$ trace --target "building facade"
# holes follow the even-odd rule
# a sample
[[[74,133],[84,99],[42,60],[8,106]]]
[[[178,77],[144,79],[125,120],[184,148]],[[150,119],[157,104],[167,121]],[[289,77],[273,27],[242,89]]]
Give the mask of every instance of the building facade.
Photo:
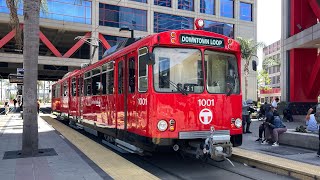
[[[283,94],[283,100],[292,102],[303,103],[316,102],[317,98],[320,93],[320,69],[320,56],[319,52],[320,44],[320,25],[319,21],[320,17],[320,0],[308,0],[304,1],[298,0],[282,0],[282,25],[281,46],[282,66],[281,70],[284,74],[281,80],[281,87]]]
[[[268,72],[270,80],[271,80],[269,84],[264,84],[271,88],[268,90],[261,90],[260,89],[259,96],[261,103],[268,102],[266,103],[271,103],[274,99],[278,97],[280,100],[281,96],[280,81],[281,74],[280,70],[281,64],[273,64],[268,66],[263,69]],[[281,62],[280,57],[281,57],[280,52],[281,46],[281,42],[280,40],[278,41],[273,43],[263,48],[263,61],[266,61],[267,59],[271,59],[275,62]]]
[[[47,11],[40,14],[40,24],[41,28],[40,39],[42,40],[40,45],[39,62],[40,71],[62,69],[66,71],[70,71],[80,66],[81,63],[87,63],[91,53],[93,52],[93,48],[83,42],[75,40],[75,37],[90,37],[100,39],[99,48],[94,54],[92,61],[97,61],[101,59],[104,51],[114,45],[119,41],[130,36],[130,32],[123,31],[119,32],[120,27],[128,27],[134,30],[134,37],[142,37],[151,34],[176,29],[194,29],[194,19],[201,18],[205,20],[205,25],[204,30],[219,33],[233,38],[240,37],[257,40],[257,0],[119,0],[96,0],[88,1],[66,0],[47,0]],[[22,60],[21,53],[15,49],[13,37],[7,42],[3,41],[0,45],[0,62],[8,63],[8,56],[12,64],[7,65],[15,68]],[[8,9],[5,0],[0,0],[0,41],[10,33]],[[256,72],[250,72],[249,77],[250,87],[256,87]],[[256,89],[249,88],[249,98],[256,100]],[[17,14],[22,15],[22,6],[21,4]],[[24,18],[20,17],[22,24]]]

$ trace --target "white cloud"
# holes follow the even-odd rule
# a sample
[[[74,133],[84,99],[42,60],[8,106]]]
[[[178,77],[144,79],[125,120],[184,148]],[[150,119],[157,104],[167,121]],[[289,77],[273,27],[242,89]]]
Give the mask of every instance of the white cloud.
[[[281,39],[281,0],[257,0],[258,7],[257,11],[258,15],[257,24],[257,38],[258,42],[263,42],[267,45],[269,45]],[[262,67],[262,49],[258,51],[259,63],[259,69],[263,68]]]

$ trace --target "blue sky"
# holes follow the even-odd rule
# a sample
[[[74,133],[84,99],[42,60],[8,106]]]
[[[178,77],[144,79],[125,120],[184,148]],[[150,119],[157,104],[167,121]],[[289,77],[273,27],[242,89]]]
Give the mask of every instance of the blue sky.
[[[281,39],[281,0],[257,0],[258,7],[257,12],[258,12],[257,31],[257,38],[258,42],[263,42],[267,45],[269,45]],[[259,63],[258,69],[262,69],[262,49],[258,51]]]

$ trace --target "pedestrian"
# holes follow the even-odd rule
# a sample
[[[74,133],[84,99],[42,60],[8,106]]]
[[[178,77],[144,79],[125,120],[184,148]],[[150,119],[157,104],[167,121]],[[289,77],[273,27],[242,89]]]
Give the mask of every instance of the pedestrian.
[[[272,146],[276,147],[279,146],[278,138],[280,134],[281,134],[287,131],[287,129],[285,125],[283,123],[281,119],[279,114],[276,111],[274,114],[274,125],[273,123],[274,129],[273,127],[272,134],[273,140],[274,142]]]
[[[274,108],[278,108],[277,107],[279,101],[279,98],[277,97],[273,100],[272,105]]]
[[[271,107],[267,108],[270,110],[266,113],[266,120],[263,124],[262,128],[259,128],[259,138],[261,137],[262,139],[262,135],[264,132],[264,140],[262,140],[261,144],[268,144],[271,139],[271,132],[273,131],[274,125],[274,116],[275,108],[272,104]]]
[[[8,115],[9,111],[9,106],[10,108],[9,104],[9,100],[6,100],[4,105],[5,111],[5,115]]]
[[[289,105],[287,105],[283,111],[283,115],[285,119],[289,122],[293,122],[293,118],[292,113],[289,107]]]
[[[316,107],[313,107],[308,110],[305,120],[306,120],[306,122],[307,130],[313,132],[317,132],[319,128],[317,122],[315,115],[316,115]]]
[[[243,101],[242,106],[242,114],[243,130],[243,134],[248,133],[253,133],[249,131],[251,122],[250,120],[249,113],[249,106],[246,101]]]
[[[15,99],[13,99],[14,107],[15,111],[16,109],[17,100]]]
[[[40,102],[38,98],[37,103],[37,111],[39,115],[40,107]]]

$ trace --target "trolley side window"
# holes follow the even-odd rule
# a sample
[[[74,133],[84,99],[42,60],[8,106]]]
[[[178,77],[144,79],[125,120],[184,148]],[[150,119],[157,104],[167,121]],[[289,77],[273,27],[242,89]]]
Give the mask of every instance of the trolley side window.
[[[95,68],[97,69],[92,70],[92,95],[99,95],[102,88],[101,85],[100,72],[100,68]]]
[[[84,86],[84,95],[86,96],[90,96],[91,94],[91,71],[85,73]]]
[[[54,84],[52,87],[52,98],[56,98],[56,86]]]
[[[55,97],[57,98],[61,97],[61,93],[60,84],[57,84],[56,87],[56,93]]]
[[[76,79],[74,78],[72,79],[72,83],[71,87],[72,91],[71,95],[74,96],[76,96]]]
[[[144,48],[139,49],[139,53],[138,68],[138,91],[141,92],[146,92],[148,89],[148,78],[147,73],[148,75],[147,62],[147,58],[142,57],[145,56],[146,56],[148,52],[148,51],[147,47],[142,47]]]
[[[68,96],[68,89],[67,82],[65,82],[63,86],[63,95],[64,97]]]
[[[102,66],[102,76],[101,80],[102,88],[102,94],[113,94],[114,90],[114,62],[112,61],[107,63]]]
[[[118,63],[118,94],[122,94],[124,89],[124,76],[123,74],[124,72],[123,67],[124,69],[123,62],[124,61],[122,61]]]
[[[134,93],[135,91],[135,58],[133,57],[129,59],[129,93]]]
[[[78,82],[78,87],[77,85],[78,91],[78,96],[82,96],[83,94],[83,77],[79,77]]]

